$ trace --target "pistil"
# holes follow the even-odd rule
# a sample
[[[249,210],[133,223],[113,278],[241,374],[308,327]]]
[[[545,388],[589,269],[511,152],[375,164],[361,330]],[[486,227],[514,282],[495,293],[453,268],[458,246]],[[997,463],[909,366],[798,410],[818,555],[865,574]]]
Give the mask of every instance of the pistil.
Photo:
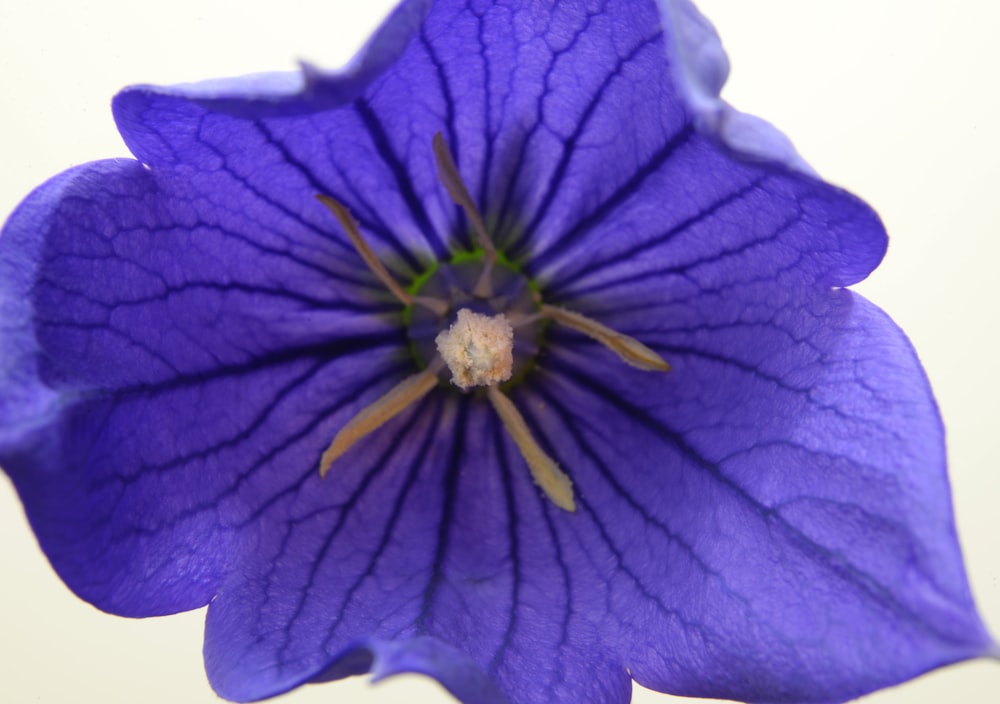
[[[541,448],[532,435],[523,417],[511,400],[497,386],[510,378],[512,368],[513,330],[504,315],[487,316],[462,308],[458,313],[457,322],[437,336],[436,343],[440,355],[452,373],[454,383],[464,390],[477,386],[486,386],[489,400],[527,463],[533,479],[549,499],[559,507],[571,512],[576,510],[571,480]]]
[[[513,362],[513,330],[504,315],[486,316],[464,308],[459,310],[455,324],[437,336],[435,343],[441,357],[451,370],[453,383],[465,390],[474,386],[492,386],[508,380],[512,376]]]

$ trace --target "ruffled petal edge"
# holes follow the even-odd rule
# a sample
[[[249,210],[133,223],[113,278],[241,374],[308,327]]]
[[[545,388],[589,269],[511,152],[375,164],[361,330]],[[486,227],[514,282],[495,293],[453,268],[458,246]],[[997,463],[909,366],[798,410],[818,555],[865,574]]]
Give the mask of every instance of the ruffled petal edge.
[[[317,672],[293,681],[285,681],[274,691],[258,688],[243,678],[213,677],[211,662],[207,662],[209,677],[215,690],[220,696],[235,701],[254,701],[278,695],[306,684],[317,684],[370,673],[372,683],[400,674],[418,674],[431,677],[444,687],[451,695],[465,704],[509,704],[508,699],[484,670],[463,653],[440,640],[429,635],[393,640],[367,638],[358,640],[331,657],[326,665]]]
[[[424,20],[433,0],[403,0],[392,11],[353,58],[343,68],[326,71],[303,61],[299,71],[257,73],[234,78],[215,79],[166,87],[142,84],[123,89],[119,96],[135,93],[156,94],[188,99],[207,109],[250,119],[298,115],[335,108],[350,103],[399,58]]]
[[[657,0],[666,28],[666,45],[673,73],[681,95],[691,112],[696,129],[710,138],[736,158],[745,160],[780,164],[793,171],[815,176],[815,172],[800,156],[789,139],[769,122],[758,117],[740,112],[720,98],[720,94],[729,74],[729,61],[715,28],[698,10],[690,0]]]
[[[0,354],[0,386],[4,391],[0,403],[0,454],[9,461],[36,441],[38,432],[52,423],[73,399],[50,388],[39,378],[38,361],[41,352],[35,334],[31,293],[48,228],[48,221],[65,194],[80,178],[99,178],[130,160],[112,160],[84,164],[55,176],[31,192],[9,218],[0,232]]]
[[[505,704],[508,700],[481,668],[457,650],[433,637],[423,636],[402,640],[384,640],[368,639],[357,642],[337,655],[327,669],[310,681],[315,682],[331,681],[352,675],[371,673],[373,683],[398,674],[413,673],[427,675],[438,681],[448,692],[466,704]]]

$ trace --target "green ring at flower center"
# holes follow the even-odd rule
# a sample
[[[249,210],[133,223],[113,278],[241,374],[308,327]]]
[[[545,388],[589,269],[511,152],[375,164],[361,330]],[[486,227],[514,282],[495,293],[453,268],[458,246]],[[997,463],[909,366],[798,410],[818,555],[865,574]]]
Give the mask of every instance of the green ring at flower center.
[[[501,386],[507,388],[521,383],[534,366],[543,341],[546,322],[541,320],[520,324],[525,319],[538,313],[539,309],[537,286],[514,265],[503,257],[499,257],[491,272],[492,295],[486,297],[474,296],[473,292],[485,266],[483,252],[459,253],[447,263],[439,264],[416,278],[407,289],[412,295],[429,297],[449,302],[448,315],[442,317],[419,305],[406,306],[403,318],[410,344],[410,351],[419,369],[424,369],[437,354],[435,339],[440,332],[454,323],[458,310],[464,308],[486,315],[505,314],[514,328],[514,360],[512,377]]]

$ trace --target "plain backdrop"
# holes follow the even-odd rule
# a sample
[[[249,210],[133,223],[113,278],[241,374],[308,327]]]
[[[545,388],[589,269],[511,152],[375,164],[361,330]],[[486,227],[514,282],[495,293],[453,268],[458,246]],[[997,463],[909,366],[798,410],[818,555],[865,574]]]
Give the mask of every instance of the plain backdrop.
[[[881,214],[893,239],[884,265],[858,289],[888,311],[911,336],[928,370],[947,425],[955,509],[972,585],[987,624],[1000,633],[1000,477],[997,468],[999,390],[996,275],[1000,253],[1000,115],[995,74],[1000,65],[1000,5],[986,0],[946,3],[928,0],[702,0],[700,7],[715,22],[730,53],[734,72],[725,96],[741,109],[764,116],[783,129],[820,174],[868,199]],[[71,165],[103,157],[128,155],[110,119],[109,98],[127,83],[172,83],[267,70],[290,70],[303,57],[331,67],[344,63],[387,9],[387,1],[233,2],[194,0],[148,3],[125,0],[4,2],[0,6],[0,218],[38,183]],[[0,477],[0,703],[207,704],[218,701],[205,680],[201,662],[202,611],[162,619],[128,620],[104,615],[74,597],[59,581],[38,549],[8,480]],[[864,699],[872,704],[954,701],[984,704],[1000,700],[1000,663],[976,662],[954,667]],[[406,676],[370,688],[365,678],[301,689],[279,700],[285,704],[316,702],[453,702],[433,681]],[[637,689],[635,703],[682,701]]]

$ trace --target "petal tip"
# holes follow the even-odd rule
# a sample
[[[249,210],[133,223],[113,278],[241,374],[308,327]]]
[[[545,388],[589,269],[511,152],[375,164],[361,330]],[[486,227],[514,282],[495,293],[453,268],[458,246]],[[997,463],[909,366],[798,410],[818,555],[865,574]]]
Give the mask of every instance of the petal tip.
[[[388,15],[358,52],[342,68],[324,69],[309,61],[299,60],[299,70],[282,72],[258,73],[230,79],[211,80],[165,87],[146,85],[137,85],[122,90],[115,103],[133,93],[162,95],[191,101],[204,109],[252,119],[301,115],[342,106],[356,99],[403,53],[430,10],[431,0],[403,0]]]
[[[729,76],[730,64],[718,33],[712,25],[689,0],[658,0],[667,33],[667,48],[673,73],[682,98],[691,112],[696,129],[738,158],[780,164],[791,170],[811,175],[816,173],[797,152],[788,137],[766,120],[738,111],[723,100],[720,94]]]
[[[392,641],[373,639],[360,640],[344,649],[331,660],[330,664],[310,681],[315,682],[330,681],[352,675],[371,673],[373,683],[400,674],[422,674],[437,680],[446,690],[460,701],[472,704],[507,704],[508,700],[490,677],[467,656],[436,638],[427,635],[412,638]]]

